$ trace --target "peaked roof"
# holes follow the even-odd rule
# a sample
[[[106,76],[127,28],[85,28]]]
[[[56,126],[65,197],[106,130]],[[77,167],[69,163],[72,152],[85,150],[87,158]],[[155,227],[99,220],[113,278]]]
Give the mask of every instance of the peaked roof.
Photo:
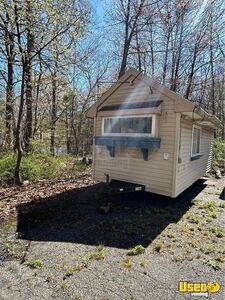
[[[178,93],[172,91],[165,86],[152,79],[146,75],[141,73],[137,70],[131,67],[124,75],[105,92],[88,110],[86,116],[92,118],[96,117],[100,106],[106,102],[109,97],[125,82],[129,82],[132,84],[136,79],[143,81],[147,86],[152,87],[158,90],[163,94],[164,94],[172,100],[175,101],[175,112],[188,113],[196,114],[200,116],[204,120],[210,121],[216,127],[220,129],[222,125],[219,119],[215,116],[211,115],[205,111],[196,104],[185,98]],[[132,79],[128,79],[131,77],[132,75]]]

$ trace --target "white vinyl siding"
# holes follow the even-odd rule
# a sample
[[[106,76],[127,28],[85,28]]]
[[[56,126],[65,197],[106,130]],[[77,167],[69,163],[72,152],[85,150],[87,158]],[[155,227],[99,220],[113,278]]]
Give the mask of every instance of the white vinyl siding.
[[[176,195],[178,195],[182,192],[211,169],[211,164],[212,152],[213,134],[213,129],[205,127],[201,128],[200,148],[200,152],[202,156],[197,159],[192,161],[190,155],[192,147],[192,136],[193,122],[182,119],[181,120],[180,150],[179,157],[180,163],[177,164],[176,185]]]

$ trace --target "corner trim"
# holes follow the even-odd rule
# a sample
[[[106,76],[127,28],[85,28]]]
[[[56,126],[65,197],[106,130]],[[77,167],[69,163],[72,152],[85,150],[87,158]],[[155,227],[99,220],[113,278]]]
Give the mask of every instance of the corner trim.
[[[174,199],[177,195],[176,194],[176,187],[177,169],[179,154],[179,145],[180,137],[181,119],[181,113],[177,112],[176,113],[176,125],[174,149],[173,165],[172,182],[172,191],[171,195]]]

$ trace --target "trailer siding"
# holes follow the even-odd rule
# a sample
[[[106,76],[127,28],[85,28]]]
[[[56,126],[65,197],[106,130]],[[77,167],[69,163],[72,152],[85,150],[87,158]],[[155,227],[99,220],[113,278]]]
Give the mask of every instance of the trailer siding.
[[[202,177],[205,173],[209,171],[211,167],[212,153],[212,149],[214,134],[214,130],[210,128],[205,127],[201,127],[200,152],[203,156],[196,160],[191,161],[191,156],[192,134],[192,130],[194,122],[181,119],[181,132],[180,151],[179,156],[182,162],[177,164],[176,181],[176,195],[178,195],[195,182],[198,178]]]
[[[128,84],[124,84],[113,93],[102,106],[107,105],[131,101],[133,102],[149,100],[163,100],[161,107],[161,114],[159,118],[158,129],[161,140],[160,149],[150,152],[148,161],[144,161],[140,149],[132,148],[126,148],[120,147],[116,148],[115,157],[110,157],[109,153],[105,146],[95,146],[94,157],[94,179],[97,181],[105,181],[106,179],[105,174],[109,174],[110,179],[115,179],[127,181],[133,183],[138,183],[146,186],[146,191],[157,193],[168,196],[171,196],[172,191],[173,169],[173,165],[175,142],[176,114],[174,111],[174,101],[155,90],[150,90],[149,86],[146,84],[138,80],[132,87]],[[95,117],[95,135],[98,136],[102,135],[102,117]],[[169,153],[169,160],[164,159],[164,153]]]

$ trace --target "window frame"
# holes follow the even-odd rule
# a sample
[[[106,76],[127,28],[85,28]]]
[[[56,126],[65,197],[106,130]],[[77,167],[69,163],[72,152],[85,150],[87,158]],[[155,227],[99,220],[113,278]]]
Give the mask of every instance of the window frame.
[[[199,126],[194,124],[192,127],[192,135],[191,150],[191,158],[200,157],[201,155],[201,142],[202,128]],[[199,152],[193,153],[193,148],[194,142],[193,137],[194,139],[194,129],[200,130],[199,131]]]
[[[149,115],[133,115],[117,116],[119,115],[103,117],[102,120],[102,135],[105,136],[121,136],[138,137],[155,137],[156,131],[156,115],[152,114],[147,114]],[[104,132],[104,125],[105,119],[120,118],[145,118],[147,117],[151,117],[152,119],[152,124],[151,133],[108,133]]]

